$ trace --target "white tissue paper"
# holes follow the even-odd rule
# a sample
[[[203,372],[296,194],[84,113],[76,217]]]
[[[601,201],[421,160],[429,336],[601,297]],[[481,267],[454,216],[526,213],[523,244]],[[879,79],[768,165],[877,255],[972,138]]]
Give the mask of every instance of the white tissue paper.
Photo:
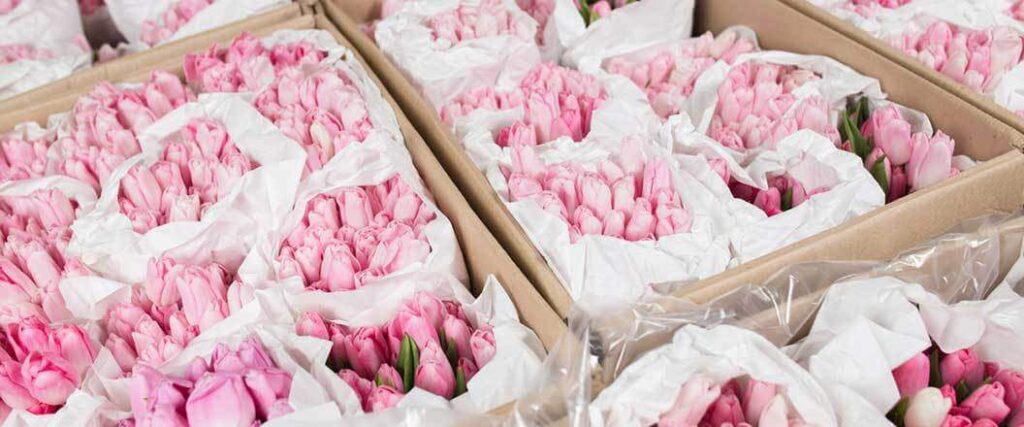
[[[92,54],[84,35],[77,0],[22,0],[15,8],[0,16],[0,47],[25,44],[46,54],[46,59],[25,59],[7,63],[0,63],[0,99],[4,99],[67,76],[79,69],[91,65]]]
[[[161,44],[171,42],[244,19],[275,7],[289,4],[289,0],[214,0],[210,5],[195,13],[193,17],[176,30],[172,36],[160,42]],[[128,42],[130,51],[140,51],[151,47],[141,40],[143,24],[148,20],[159,25],[162,15],[181,0],[105,0],[111,18],[120,32]]]
[[[745,376],[780,386],[792,410],[799,414],[806,424],[824,427],[839,425],[826,394],[810,374],[790,359],[779,349],[755,332],[731,326],[719,326],[709,329],[688,325],[677,331],[671,342],[648,352],[632,363],[591,402],[589,410],[590,421],[595,426],[654,425],[661,415],[671,409],[683,385],[698,375],[723,383],[733,378]]]
[[[74,236],[68,248],[69,253],[80,258],[84,264],[105,277],[128,283],[138,283],[144,280],[148,261],[152,258],[166,255],[182,262],[217,262],[232,270],[239,265],[260,236],[267,234],[278,225],[292,207],[305,161],[305,154],[299,146],[288,138],[246,102],[235,95],[207,95],[197,102],[187,104],[170,113],[149,127],[139,136],[142,152],[120,165],[104,183],[96,209],[73,224]],[[241,152],[261,165],[240,178],[229,192],[204,212],[200,221],[185,221],[169,223],[155,228],[142,235],[135,232],[128,217],[120,212],[118,201],[121,180],[134,165],[151,165],[161,157],[166,139],[177,137],[177,132],[195,118],[210,118],[222,123],[231,139]]]
[[[300,277],[279,277],[280,265],[277,258],[282,242],[302,221],[309,200],[320,194],[333,194],[345,188],[380,184],[397,175],[422,199],[422,209],[430,209],[437,217],[424,226],[423,232],[432,251],[422,262],[414,263],[391,275],[397,275],[413,271],[428,271],[452,274],[464,281],[468,276],[461,252],[450,221],[433,202],[432,198],[419,176],[407,151],[384,133],[371,134],[362,144],[351,144],[341,151],[322,169],[312,174],[304,180],[297,197],[293,210],[276,222],[268,232],[261,234],[258,243],[252,250],[239,269],[238,274],[243,284],[257,289],[280,287],[285,289],[289,297],[299,304],[307,300],[323,302],[331,306],[342,303],[350,298],[347,292],[329,292],[306,290]],[[371,280],[366,287],[384,286],[385,278]]]
[[[644,50],[673,42],[690,38],[692,33],[694,5],[694,0],[644,0],[614,9],[610,15],[595,22],[582,34],[570,43],[562,58],[564,64],[584,71],[593,72],[601,66],[601,61],[611,57]],[[572,3],[572,0],[558,0],[559,3]]]
[[[404,2],[398,12],[377,23],[375,34],[376,42],[381,49],[409,78],[425,97],[438,111],[450,101],[468,89],[490,86],[511,86],[522,79],[530,69],[541,62],[540,53],[532,36],[527,38],[511,35],[504,35],[466,40],[453,45],[447,40],[435,39],[432,30],[428,25],[429,19],[441,13],[453,10],[463,4],[473,6],[482,0],[416,0]],[[520,34],[535,34],[537,23],[516,5],[515,0],[501,0],[503,5],[512,15]]]
[[[653,240],[633,242],[618,238],[598,235],[586,235],[571,244],[568,224],[558,216],[546,211],[533,198],[509,203],[508,183],[500,168],[511,165],[511,158],[506,158],[486,171],[491,184],[561,280],[570,296],[576,301],[588,295],[632,301],[647,291],[649,284],[684,281],[705,278],[725,270],[731,259],[727,235],[739,222],[756,220],[759,210],[750,205],[734,199],[721,179],[701,156],[679,156],[674,158],[658,147],[636,140],[604,147],[594,142],[577,143],[564,138],[538,148],[538,154],[543,164],[575,163],[596,174],[601,161],[618,159],[626,149],[622,144],[634,144],[636,152],[646,161],[660,159],[666,162],[672,174],[672,188],[680,195],[682,204],[692,218],[691,230]]]
[[[328,320],[354,328],[365,326],[378,326],[390,321],[405,302],[419,292],[426,292],[444,301],[457,301],[462,307],[472,326],[479,327],[485,324],[493,327],[496,354],[467,384],[467,392],[449,402],[431,393],[415,388],[402,399],[395,408],[380,412],[364,414],[357,394],[337,374],[325,379],[325,387],[336,391],[335,395],[347,421],[358,421],[358,425],[374,425],[387,426],[396,419],[423,410],[440,410],[482,414],[530,393],[536,377],[542,370],[545,353],[543,345],[532,331],[521,324],[515,306],[502,286],[493,276],[489,277],[480,295],[475,299],[460,281],[448,274],[428,272],[417,272],[385,278],[379,286],[364,287],[346,294],[347,298],[335,301],[316,299],[292,300],[291,306],[295,316],[308,312],[319,312]],[[263,291],[256,291],[259,300],[274,298],[274,294]],[[325,358],[318,361],[323,366]]]

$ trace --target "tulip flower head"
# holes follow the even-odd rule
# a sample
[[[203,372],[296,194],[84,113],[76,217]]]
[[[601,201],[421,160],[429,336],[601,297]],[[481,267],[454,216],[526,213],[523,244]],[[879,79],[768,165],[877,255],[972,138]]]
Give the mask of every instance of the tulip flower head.
[[[191,20],[193,16],[214,2],[216,0],[179,0],[169,6],[160,16],[155,19],[148,19],[142,22],[140,37],[143,43],[151,47],[157,45],[170,38],[183,26]]]
[[[322,317],[314,313],[302,314],[303,322],[295,327],[299,335],[321,337],[325,328],[333,343],[330,365],[339,370],[339,375],[359,397],[363,408],[368,413],[396,406],[403,396],[415,387],[451,400],[467,391],[466,384],[495,356],[496,344],[492,326],[472,324],[460,305],[453,301],[443,301],[428,293],[419,292],[401,306],[393,319],[383,325],[351,328],[329,322],[324,329],[319,327]]]
[[[48,132],[40,136],[30,137],[16,130],[0,135],[0,182],[14,181],[41,177],[46,174],[49,161],[47,157],[48,148],[56,141],[56,133]],[[0,64],[4,63],[2,53],[0,53]]]
[[[139,364],[133,368],[130,380],[131,419],[123,421],[135,425],[210,425],[243,426],[258,425],[294,411],[289,402],[292,378],[289,373],[279,368],[257,338],[253,337],[242,342],[235,351],[222,344],[218,345],[208,359],[199,357],[190,364],[186,379],[166,375],[147,364]]]
[[[507,35],[518,37],[524,40],[532,40],[535,33],[527,26],[521,25],[501,0],[484,0],[472,3],[461,3],[455,8],[430,17],[426,24],[431,29],[434,40],[446,42],[453,46],[464,41],[496,36]]]
[[[18,7],[22,0],[0,0],[0,15],[5,14]]]
[[[23,43],[11,44],[0,45],[0,64],[5,64],[12,63],[23,60],[42,60],[54,58],[53,52],[48,49],[43,48],[39,48],[31,44]]]
[[[282,243],[277,258],[281,265],[279,272],[280,277],[299,276],[308,288],[328,292],[338,292],[356,289],[377,278],[383,277],[424,261],[432,250],[422,229],[436,217],[436,211],[425,202],[397,175],[381,184],[340,189],[313,197],[306,205],[303,219]]]
[[[237,37],[225,50],[214,44],[207,52],[185,55],[183,66],[186,82],[200,92],[224,92],[257,91],[272,82],[285,71],[301,66],[318,64],[326,57],[326,53],[305,42],[279,44],[270,48],[264,47],[261,41],[246,31]]]
[[[731,64],[739,55],[753,51],[757,48],[752,42],[733,31],[726,31],[715,37],[710,32],[694,38],[672,43],[653,52],[644,51],[640,53],[613,57],[607,60],[604,67],[610,73],[625,76],[646,92],[649,101],[656,112],[663,120],[680,112],[685,102],[692,92],[699,77],[709,68],[720,60]]]
[[[657,427],[722,426],[740,426],[751,425],[774,426],[803,425],[798,416],[789,406],[780,388],[773,384],[762,382],[749,377],[732,379],[724,384],[719,384],[702,375],[697,375],[684,384],[671,408],[660,416]]]
[[[0,360],[0,398],[7,407],[27,411],[34,414],[47,414],[56,412],[79,386],[96,355],[96,350],[86,332],[78,325],[50,325],[34,315],[5,325],[0,336]]]

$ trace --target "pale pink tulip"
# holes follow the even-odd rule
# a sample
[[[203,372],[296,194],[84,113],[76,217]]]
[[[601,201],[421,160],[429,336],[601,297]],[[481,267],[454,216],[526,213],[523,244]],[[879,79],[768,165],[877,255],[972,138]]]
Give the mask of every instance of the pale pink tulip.
[[[719,397],[721,393],[721,387],[713,384],[706,378],[700,376],[691,379],[683,385],[676,399],[671,408],[660,416],[658,423],[658,427],[677,427],[696,426],[704,417],[708,409]]]
[[[444,353],[439,346],[436,341],[430,341],[421,349],[419,357],[419,364],[416,369],[415,380],[415,386],[448,399],[452,397],[455,386],[455,382],[454,373]]]
[[[915,395],[921,390],[928,387],[931,369],[929,357],[922,353],[918,353],[910,359],[892,371],[893,376],[899,390],[901,397],[909,398]]]

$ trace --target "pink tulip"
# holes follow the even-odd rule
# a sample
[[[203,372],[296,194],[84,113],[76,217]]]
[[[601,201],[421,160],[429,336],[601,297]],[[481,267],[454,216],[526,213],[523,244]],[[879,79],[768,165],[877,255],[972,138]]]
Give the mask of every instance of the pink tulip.
[[[274,404],[283,399],[287,401],[291,387],[292,378],[290,374],[278,368],[270,368],[252,369],[244,374],[244,383],[255,405],[257,416],[268,420]]]
[[[958,415],[948,415],[942,423],[940,427],[972,427],[973,424],[970,418],[964,416]]]
[[[375,375],[375,380],[382,385],[387,385],[399,390],[405,390],[403,379],[396,369],[387,364],[382,364]]]
[[[1024,374],[1015,370],[1005,369],[999,371],[993,377],[994,381],[1000,383],[1003,387],[1005,391],[1005,403],[1011,410],[1015,411],[1020,410],[1022,403],[1024,403]]]
[[[380,329],[376,327],[362,327],[357,329],[350,335],[345,343],[345,349],[348,361],[359,375],[363,377],[372,377],[377,371],[380,366],[388,357],[388,351],[384,336]]]
[[[369,410],[369,407],[367,403],[368,398],[374,387],[372,382],[359,376],[355,371],[346,369],[340,371],[339,375],[344,382],[349,385],[363,403],[364,410]]]
[[[130,388],[131,408],[136,422],[142,425],[155,425],[184,426],[189,425],[183,415],[189,384],[166,377],[158,371],[146,365],[138,365],[133,371]]]
[[[444,353],[438,345],[436,341],[430,341],[426,345],[420,352],[419,365],[416,369],[415,380],[415,386],[448,399],[452,397],[455,386],[455,382],[454,373]]]
[[[910,359],[892,371],[893,376],[895,380],[900,393],[901,397],[911,397],[917,394],[917,392],[927,387],[930,376],[930,362],[928,357],[922,353],[918,353]]]
[[[371,412],[382,411],[396,406],[400,400],[404,397],[404,394],[398,391],[393,387],[386,385],[381,385],[383,386],[374,387],[367,398],[369,410]]]
[[[728,423],[734,425],[745,423],[744,412],[739,400],[734,393],[723,393],[709,408],[705,418],[713,425],[720,425]]]
[[[770,217],[781,213],[781,195],[778,189],[773,187],[773,188],[759,192],[755,198],[754,205],[761,209]]]
[[[133,346],[119,336],[111,333],[104,346],[110,350],[115,360],[124,372],[130,371],[137,362],[138,356]]]
[[[976,354],[970,349],[962,349],[943,357],[940,363],[940,367],[943,383],[955,385],[962,381],[966,382],[968,386],[973,388],[979,386],[984,379],[984,366]]]
[[[986,418],[996,422],[1000,423],[1010,414],[1011,410],[1006,404],[1004,400],[1005,396],[1005,390],[1000,382],[982,385],[975,390],[971,395],[959,405],[965,410],[970,418],[975,421]]]
[[[71,364],[79,375],[84,374],[85,370],[90,366],[95,358],[97,353],[91,341],[84,330],[80,327],[76,325],[65,324],[54,329],[52,337],[56,342],[60,350],[61,356]]]
[[[249,427],[256,419],[256,408],[241,376],[215,373],[204,376],[196,383],[185,405],[185,410],[189,424],[195,425],[200,424],[207,425]]]
[[[706,378],[700,376],[691,379],[683,385],[671,409],[661,415],[657,427],[677,427],[696,426],[704,417],[709,408],[721,396],[721,387],[713,384]]]
[[[939,131],[931,139],[920,133],[913,135],[912,155],[907,166],[907,174],[909,186],[915,191],[936,183],[950,176],[954,146],[953,140]]]
[[[158,305],[165,306],[169,306],[180,301],[180,296],[178,292],[176,283],[171,283],[163,279],[175,265],[173,259],[167,258],[163,259],[154,259],[150,261],[147,271],[147,280],[144,284],[144,288],[148,299]]]
[[[889,202],[900,198],[904,196],[908,193],[908,185],[907,176],[902,167],[893,167],[891,176],[889,178]]]
[[[471,347],[470,343],[472,334],[471,329],[467,322],[456,317],[447,315],[443,323],[443,328],[446,337],[450,342],[454,342],[456,350],[457,356],[468,356],[472,355]],[[449,344],[443,343],[447,346]]]
[[[21,376],[25,387],[34,398],[45,404],[58,406],[63,404],[71,394],[79,386],[80,376],[73,365],[59,355],[50,353],[39,353],[33,352],[26,357],[21,368]]]
[[[325,340],[330,340],[330,335],[326,323],[322,316],[316,312],[306,312],[301,315],[296,323],[296,334],[303,336],[310,336]]]
[[[481,369],[492,359],[496,351],[495,342],[493,331],[489,328],[482,328],[474,331],[470,339],[470,346],[474,361],[477,367]]]
[[[741,396],[741,401],[744,412],[745,419],[752,421],[760,419],[761,415],[770,402],[777,395],[777,388],[775,384],[759,381],[752,378],[747,381]]]
[[[46,409],[51,406],[41,402],[29,392],[27,381],[23,376],[21,364],[14,361],[4,361],[0,363],[0,396],[4,403],[15,409],[27,410],[34,413],[47,413],[56,411],[55,407],[51,410]]]

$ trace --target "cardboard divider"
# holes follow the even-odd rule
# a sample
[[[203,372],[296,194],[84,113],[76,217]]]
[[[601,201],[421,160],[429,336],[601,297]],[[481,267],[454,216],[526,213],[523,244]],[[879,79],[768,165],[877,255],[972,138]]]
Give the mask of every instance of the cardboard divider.
[[[533,330],[547,349],[552,348],[567,330],[559,316],[552,310],[476,215],[405,115],[364,62],[368,72],[375,80],[397,116],[406,145],[416,167],[439,208],[450,219],[470,273],[472,291],[477,294],[482,289],[489,275],[494,275],[504,287],[516,306],[522,323]],[[181,75],[182,57],[185,53],[204,51],[214,43],[227,44],[240,33],[246,31],[263,36],[279,29],[322,29],[331,33],[343,45],[354,50],[337,29],[323,16],[306,15],[270,25],[259,17],[240,22],[231,26],[230,31],[220,31],[203,37],[186,40],[174,53],[148,56],[133,67],[108,70],[101,80],[108,80],[115,83],[145,79],[153,70],[164,70]],[[90,91],[94,82],[75,86],[56,99],[37,98],[33,102],[36,107],[25,110],[0,113],[0,130],[6,131],[22,121],[36,121],[43,125],[51,114],[68,111],[78,97]]]
[[[961,84],[925,65],[916,59],[907,55],[883,41],[806,0],[772,0],[780,2],[817,21],[829,27],[860,44],[864,45],[868,49],[887,58],[912,72],[925,78],[949,92],[965,100],[976,107],[1024,133],[1024,119],[1019,118],[1010,110],[996,103],[986,96]],[[1018,148],[1024,150],[1024,146],[1014,141],[1014,145]]]
[[[122,57],[115,60],[78,71],[66,77],[4,100],[0,102],[0,114],[11,112],[35,106],[39,101],[60,97],[85,85],[90,87],[99,82],[148,65],[167,57],[181,56],[190,51],[189,47],[198,44],[210,45],[216,40],[223,39],[225,34],[236,34],[244,28],[263,28],[301,16],[302,12],[299,3],[291,3],[228,25]]]
[[[755,29],[763,48],[830,56],[879,81],[891,100],[925,112],[936,126],[957,140],[957,152],[985,162],[964,173],[818,235],[783,248],[761,258],[688,286],[680,294],[701,302],[747,283],[757,283],[787,265],[814,260],[888,259],[906,247],[942,232],[961,220],[995,210],[1014,210],[1024,202],[1024,157],[1011,146],[1024,146],[1024,133],[930,81],[777,0],[767,1],[729,0],[697,0],[695,35],[707,31],[717,32],[733,25],[744,25]],[[551,268],[452,133],[403,72],[394,65],[362,29],[379,15],[381,0],[323,0],[324,11],[359,50],[394,95],[476,211],[555,310],[565,318],[573,303]]]

